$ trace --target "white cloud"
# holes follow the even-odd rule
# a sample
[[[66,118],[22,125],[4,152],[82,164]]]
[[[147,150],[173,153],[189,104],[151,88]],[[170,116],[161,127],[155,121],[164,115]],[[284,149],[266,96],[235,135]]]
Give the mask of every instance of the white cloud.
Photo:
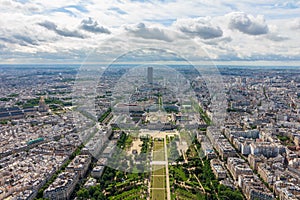
[[[145,39],[149,39],[160,40],[168,42],[172,42],[174,39],[172,35],[168,34],[167,30],[160,27],[148,27],[143,23],[139,23],[139,24],[132,26],[126,26],[125,29],[127,32],[137,37],[140,37]]]
[[[271,33],[267,35],[266,34],[266,38],[267,38],[273,41],[279,42],[287,40],[289,40],[289,37],[284,36]]]
[[[65,28],[58,28],[56,24],[52,22],[48,21],[43,21],[45,22],[41,22],[37,24],[51,31],[53,31],[59,35],[65,37],[72,37],[81,38],[81,39],[85,38],[85,36],[76,30],[69,30]]]
[[[246,34],[252,35],[256,35],[267,34],[269,30],[268,26],[265,21],[264,17],[261,15],[256,16],[258,17],[251,16],[253,15],[248,15],[242,12],[236,12],[228,14],[229,18],[229,28],[233,30],[237,30]]]
[[[188,18],[184,19],[178,19],[174,24],[180,31],[192,37],[199,37],[203,39],[209,39],[218,38],[222,36],[223,34],[223,32],[219,26],[213,26],[210,21],[210,18]]]
[[[300,18],[299,18],[292,20],[290,23],[290,28],[293,30],[300,30]]]
[[[180,49],[186,57],[194,57],[200,54],[201,48],[205,49],[211,58],[224,60],[237,59],[271,59],[272,57],[282,59],[299,59],[299,40],[300,20],[299,16],[300,10],[299,3],[286,3],[280,4],[275,0],[264,0],[257,2],[247,0],[238,2],[233,0],[224,1],[220,0],[210,1],[211,0],[195,1],[178,0],[170,1],[151,1],[143,2],[116,0],[90,1],[72,0],[35,1],[31,0],[24,1],[4,0],[0,2],[0,50],[3,56],[1,61],[6,62],[5,58],[22,62],[26,59],[32,61],[36,58],[49,60],[57,58],[61,59],[69,57],[68,61],[74,59],[79,63],[92,49],[97,47],[109,38],[117,38],[122,40],[118,42],[109,42],[100,49],[105,53],[110,53],[114,51],[130,49],[127,45],[127,40],[131,40],[130,45],[137,48],[141,46],[145,47],[155,45],[163,48]],[[197,45],[188,44],[189,40]]]
[[[82,29],[89,32],[96,33],[102,33],[109,34],[111,33],[108,29],[104,27],[99,25],[97,21],[94,21],[90,16],[89,19],[85,20],[87,19],[82,20],[80,27]]]

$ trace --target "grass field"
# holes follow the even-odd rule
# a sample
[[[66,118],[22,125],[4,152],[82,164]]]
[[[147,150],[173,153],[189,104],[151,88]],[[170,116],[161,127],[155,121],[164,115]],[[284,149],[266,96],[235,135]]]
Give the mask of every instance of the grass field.
[[[165,151],[164,150],[160,150],[158,151],[154,151],[153,154],[153,161],[165,161]]]
[[[154,141],[153,151],[163,150],[164,148],[164,142],[162,141]]]
[[[166,171],[165,173],[165,166],[163,165],[153,165],[152,167],[153,171],[153,175],[165,175]]]
[[[152,189],[152,200],[165,200],[166,198],[166,190],[164,189]]]
[[[152,188],[161,188],[165,189],[165,184],[166,186],[165,181],[166,183],[165,176],[152,176]]]
[[[154,200],[165,200],[167,196],[166,191],[166,172],[165,165],[152,165],[152,169],[151,184],[151,199]],[[162,141],[154,141],[153,148],[153,161],[165,161],[165,153],[164,142]]]

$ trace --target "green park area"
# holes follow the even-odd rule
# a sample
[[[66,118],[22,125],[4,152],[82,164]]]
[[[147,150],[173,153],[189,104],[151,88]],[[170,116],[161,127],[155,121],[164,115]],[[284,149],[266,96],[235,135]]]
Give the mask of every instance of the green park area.
[[[164,166],[154,165],[153,168],[154,171],[152,172],[151,181],[151,199],[154,200],[162,200],[166,199],[166,181],[165,172],[165,168]],[[158,170],[155,170],[156,169]]]
[[[153,174],[154,175],[165,175],[166,171],[165,173],[165,166],[163,165],[154,165],[152,166]]]
[[[153,150],[153,161],[163,161],[165,160],[165,156],[164,143],[163,141],[156,141],[158,140],[154,141]]]
[[[153,164],[152,167],[151,186],[151,195],[150,195],[152,200],[163,200],[167,198],[166,183],[166,167],[165,165],[161,165]],[[165,154],[164,141],[156,139],[155,139],[153,143],[153,161],[164,161],[165,159]]]
[[[165,151],[164,150],[160,150],[158,151],[154,151],[153,154],[153,161],[164,161],[165,159]]]
[[[164,143],[165,142],[161,141],[155,140],[157,141],[154,141],[153,151],[156,151],[164,149]]]
[[[152,200],[165,200],[166,198],[166,190],[164,189],[152,189]]]
[[[219,183],[212,171],[210,165],[210,161],[200,156],[201,146],[199,142],[195,139],[192,144],[186,152],[187,163],[178,164],[174,165],[169,165],[170,184],[171,195],[171,199],[175,200],[206,200],[204,199],[218,200],[225,199],[226,196],[229,199],[242,200],[243,196],[239,190],[233,190]]]
[[[152,182],[151,180],[152,187],[153,189],[160,188],[165,188],[166,183],[164,182],[166,182],[165,177],[165,175],[161,175],[163,176],[152,176]]]

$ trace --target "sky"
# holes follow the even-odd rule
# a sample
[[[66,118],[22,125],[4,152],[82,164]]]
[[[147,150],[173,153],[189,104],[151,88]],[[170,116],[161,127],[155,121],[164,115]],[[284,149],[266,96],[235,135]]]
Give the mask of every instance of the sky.
[[[26,63],[73,63],[109,61],[115,59],[129,51],[135,51],[141,53],[149,52],[144,49],[151,48],[160,49],[161,56],[166,51],[175,53],[189,60],[211,60],[217,62],[236,62],[240,61],[255,62],[300,62],[300,1],[262,0],[258,1],[248,0],[190,0],[64,0],[39,1],[35,0],[0,0],[0,63],[15,64]]]

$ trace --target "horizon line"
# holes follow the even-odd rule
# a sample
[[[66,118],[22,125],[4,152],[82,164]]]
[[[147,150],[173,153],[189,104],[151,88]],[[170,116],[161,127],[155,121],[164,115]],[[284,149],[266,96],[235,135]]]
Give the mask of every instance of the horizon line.
[[[147,61],[143,62],[139,61],[135,62],[127,61],[129,62],[119,62],[115,63],[111,62],[86,62],[88,63],[82,62],[59,62],[37,63],[34,62],[30,63],[0,63],[0,65],[53,65],[98,65],[96,64],[103,65],[109,65],[114,64],[112,65],[131,64],[158,64],[178,65],[183,64],[188,65],[186,64],[203,65],[212,66],[216,65],[217,66],[228,65],[237,66],[235,65],[254,66],[299,66],[300,68],[300,61],[279,60],[273,61],[260,60],[254,61],[245,60],[235,61],[215,61],[213,60],[209,61],[205,60],[207,61],[163,61],[155,62]]]

